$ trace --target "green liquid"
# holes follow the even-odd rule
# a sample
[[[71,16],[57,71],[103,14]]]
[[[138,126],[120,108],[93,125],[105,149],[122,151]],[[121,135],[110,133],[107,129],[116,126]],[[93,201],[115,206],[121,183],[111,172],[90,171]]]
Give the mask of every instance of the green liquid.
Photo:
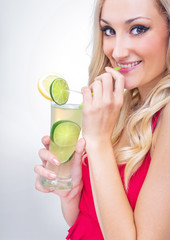
[[[77,104],[76,106],[72,105],[63,105],[65,106],[64,108],[60,107],[59,107],[55,104],[53,104],[51,110],[51,126],[52,128],[53,124],[61,120],[69,120],[76,123],[77,124],[81,127],[82,121],[81,117],[82,117],[81,109],[77,108]],[[64,158],[62,157],[64,156],[65,161],[69,160],[69,159],[75,150],[75,146],[77,145],[60,146],[56,144],[51,140],[50,143],[49,149],[59,160]]]

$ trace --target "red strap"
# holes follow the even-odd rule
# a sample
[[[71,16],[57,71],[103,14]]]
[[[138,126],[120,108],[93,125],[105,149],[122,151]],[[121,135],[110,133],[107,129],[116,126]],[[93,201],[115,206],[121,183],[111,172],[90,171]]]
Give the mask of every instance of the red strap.
[[[162,109],[159,110],[159,111],[155,113],[152,119],[152,132],[153,132],[156,126],[157,122],[158,119]]]

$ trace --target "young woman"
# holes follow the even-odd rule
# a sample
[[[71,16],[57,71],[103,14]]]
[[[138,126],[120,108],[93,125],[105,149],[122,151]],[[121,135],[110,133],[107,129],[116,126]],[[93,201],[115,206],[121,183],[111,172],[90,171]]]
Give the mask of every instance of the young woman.
[[[73,188],[69,192],[54,191],[61,199],[63,214],[67,222],[71,227],[67,239],[108,240],[170,240],[170,141],[170,127],[169,123],[170,117],[170,50],[169,41],[170,19],[170,0],[97,0],[96,7],[94,29],[94,40],[93,55],[89,71],[89,87],[82,88],[83,98],[83,138],[78,142],[74,161]],[[41,186],[39,182],[40,176],[48,178],[55,178],[49,170],[45,169],[45,162],[49,161],[54,164],[58,160],[48,151],[49,137],[44,137],[42,141],[46,148],[39,151],[40,158],[44,161],[44,166],[36,166],[34,171],[38,174],[35,187],[40,191],[50,192]],[[121,66],[120,72],[113,70],[115,66]],[[82,162],[82,156],[84,149],[86,151]]]

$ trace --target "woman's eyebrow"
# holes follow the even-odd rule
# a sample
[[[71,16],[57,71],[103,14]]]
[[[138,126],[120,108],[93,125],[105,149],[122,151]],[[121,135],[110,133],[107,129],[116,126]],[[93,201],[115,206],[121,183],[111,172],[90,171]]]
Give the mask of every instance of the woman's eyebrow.
[[[146,17],[138,16],[140,17],[136,17],[125,21],[125,24],[129,24],[136,20],[141,19],[145,19],[150,20],[150,18]]]
[[[104,23],[109,25],[109,22],[105,21],[107,20],[101,19],[99,20],[103,22],[104,22]]]
[[[136,20],[141,19],[145,19],[150,20],[150,18],[146,17],[139,16],[139,17],[132,18],[125,21],[125,24],[129,24]],[[104,23],[109,25],[110,23],[107,21],[101,18],[100,21],[104,22]]]

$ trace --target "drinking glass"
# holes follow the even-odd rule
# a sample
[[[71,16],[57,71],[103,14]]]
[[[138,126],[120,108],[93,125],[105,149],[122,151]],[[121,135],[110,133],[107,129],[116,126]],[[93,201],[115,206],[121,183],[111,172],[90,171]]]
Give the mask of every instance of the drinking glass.
[[[66,190],[71,189],[72,185],[72,179],[71,172],[72,166],[74,159],[74,154],[76,146],[76,144],[75,143],[67,145],[61,146],[57,145],[53,140],[51,136],[50,140],[49,151],[53,153],[60,161],[59,156],[62,156],[62,154],[68,155],[68,159],[62,163],[62,161],[59,166],[56,166],[48,162],[46,168],[56,173],[56,179],[52,180],[47,179],[43,177],[41,177],[40,183],[45,187],[52,190],[56,190],[57,189],[62,190]],[[60,106],[53,102],[51,102],[51,129],[56,122],[66,121],[70,121],[73,123],[77,124],[80,128],[81,131],[82,121],[82,110],[80,106],[80,104],[82,101],[82,95],[78,98],[79,100],[69,101],[65,104],[61,106]],[[70,100],[70,96],[69,95],[69,100]]]

